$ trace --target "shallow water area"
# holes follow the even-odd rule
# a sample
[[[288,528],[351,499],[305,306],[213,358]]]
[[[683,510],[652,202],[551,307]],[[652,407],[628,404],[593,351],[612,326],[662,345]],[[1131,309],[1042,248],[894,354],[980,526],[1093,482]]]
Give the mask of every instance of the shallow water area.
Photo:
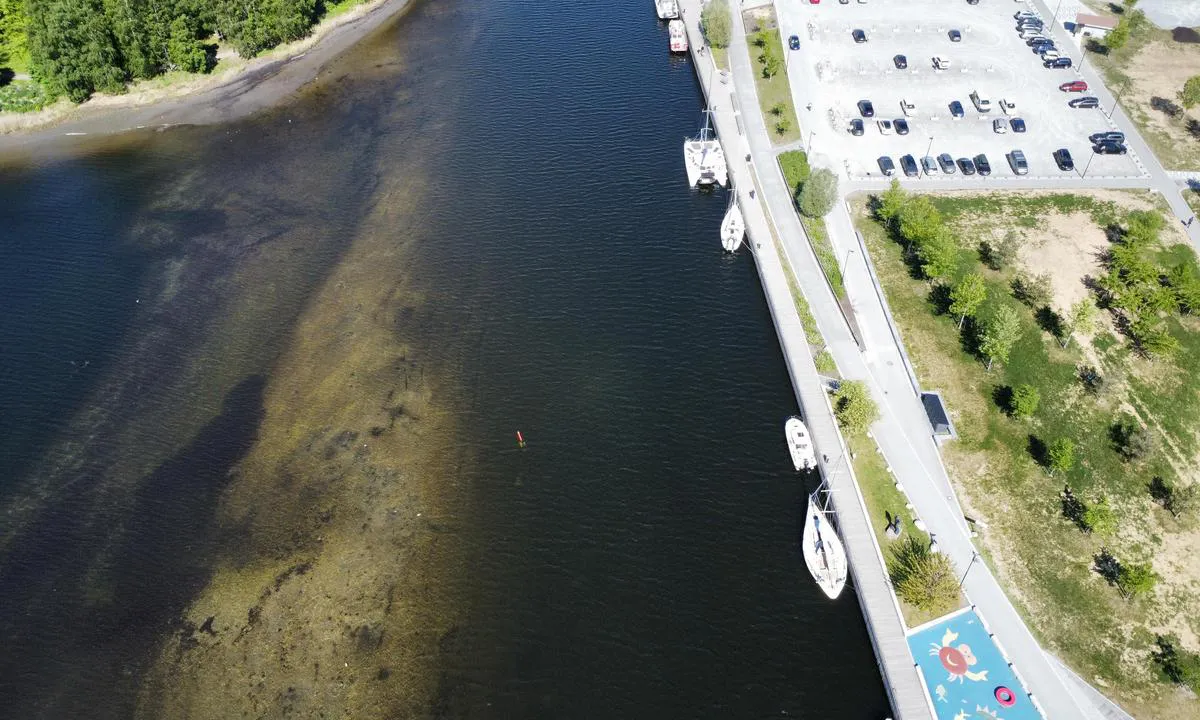
[[[780,428],[795,406],[750,256],[723,257],[716,234],[726,197],[687,190],[678,143],[698,126],[700,95],[691,67],[666,53],[666,33],[649,3],[428,1],[348,53],[291,103],[241,123],[101,140],[72,156],[13,166],[0,178],[0,204],[13,219],[0,247],[5,312],[0,318],[0,451],[5,469],[0,491],[0,717],[326,717],[884,717],[886,701],[854,596],[827,603],[805,573],[797,545],[804,483],[790,472]]]

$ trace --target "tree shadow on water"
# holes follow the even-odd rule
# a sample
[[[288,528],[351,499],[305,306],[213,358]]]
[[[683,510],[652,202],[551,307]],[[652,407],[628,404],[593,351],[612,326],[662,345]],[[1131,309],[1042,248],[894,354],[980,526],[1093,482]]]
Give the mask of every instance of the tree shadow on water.
[[[217,545],[214,512],[233,468],[253,445],[262,416],[263,376],[251,376],[228,392],[220,415],[209,422],[188,445],[160,465],[128,494],[121,492],[120,483],[80,477],[80,490],[44,512],[13,538],[11,554],[0,557],[0,629],[6,640],[0,655],[0,705],[29,718],[45,711],[63,717],[119,718],[131,716],[140,674],[165,633],[208,580]]]

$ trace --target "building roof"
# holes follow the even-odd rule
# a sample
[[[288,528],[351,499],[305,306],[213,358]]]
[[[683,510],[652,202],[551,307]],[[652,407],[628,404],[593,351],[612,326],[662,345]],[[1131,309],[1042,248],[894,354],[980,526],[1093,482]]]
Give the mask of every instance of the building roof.
[[[1078,13],[1076,17],[1076,25],[1110,30],[1116,27],[1118,21],[1115,17]]]

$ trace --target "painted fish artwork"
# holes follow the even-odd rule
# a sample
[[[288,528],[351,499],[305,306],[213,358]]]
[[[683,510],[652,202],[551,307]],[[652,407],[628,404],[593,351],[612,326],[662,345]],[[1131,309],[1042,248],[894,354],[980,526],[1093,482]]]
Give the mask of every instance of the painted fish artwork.
[[[1009,665],[980,618],[973,609],[968,608],[916,629],[909,634],[908,643],[921,672],[938,720],[1040,720],[1044,718]]]

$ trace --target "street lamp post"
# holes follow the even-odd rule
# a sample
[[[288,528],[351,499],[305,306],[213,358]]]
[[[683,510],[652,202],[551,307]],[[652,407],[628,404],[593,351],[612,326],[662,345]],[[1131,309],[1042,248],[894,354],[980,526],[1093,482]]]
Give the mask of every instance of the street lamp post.
[[[842,273],[844,276],[848,261],[849,255],[856,252],[854,248],[851,248],[846,251],[842,265]]]
[[[927,148],[927,152],[925,154],[926,157],[930,156],[932,145],[934,141],[934,137],[931,136],[929,139],[929,143]]]
[[[970,571],[974,563],[979,556],[978,552],[973,550],[971,559],[966,570],[963,575],[958,586],[960,592]]]
[[[1051,23],[1051,28],[1055,25],[1058,13],[1061,8],[1062,0],[1060,0],[1054,12]]]
[[[1130,85],[1126,82],[1121,88],[1114,100],[1114,104],[1108,113],[1106,117],[1111,120],[1113,114],[1118,104],[1120,98],[1128,87]]]
[[[812,154],[812,140],[816,130],[810,129],[807,142],[806,143],[806,147],[809,153]]]
[[[1090,165],[1096,154],[1095,150],[1092,150],[1091,156],[1090,156],[1088,161],[1081,175],[1081,179],[1086,177],[1086,173],[1090,167]]]

